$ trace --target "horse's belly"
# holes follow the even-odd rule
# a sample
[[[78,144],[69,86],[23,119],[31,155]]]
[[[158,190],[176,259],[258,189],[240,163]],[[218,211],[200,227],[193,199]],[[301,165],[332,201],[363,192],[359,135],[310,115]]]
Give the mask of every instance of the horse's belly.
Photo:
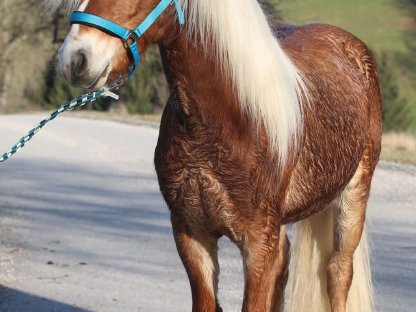
[[[283,211],[283,217],[285,222],[295,222],[311,215],[323,209],[335,199],[343,190],[351,179],[357,169],[366,145],[366,134],[364,130],[360,135],[358,132],[361,127],[357,127],[350,128],[356,130],[355,134],[350,137],[351,131],[347,132],[338,131],[338,135],[332,135],[321,136],[316,141],[308,139],[307,140],[299,161],[293,172],[291,180],[289,184]]]

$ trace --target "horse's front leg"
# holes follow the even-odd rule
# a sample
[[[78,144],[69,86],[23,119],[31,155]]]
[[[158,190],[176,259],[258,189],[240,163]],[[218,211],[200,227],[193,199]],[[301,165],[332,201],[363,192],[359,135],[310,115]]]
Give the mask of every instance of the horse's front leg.
[[[244,241],[241,247],[244,260],[245,278],[245,288],[243,306],[242,312],[267,312],[276,309],[280,310],[282,304],[287,260],[285,256],[279,254],[282,246],[284,246],[282,239],[286,240],[286,235],[280,235],[280,226],[264,226],[257,229],[251,229]]]
[[[217,246],[218,238],[205,232],[191,233],[189,229],[185,227],[182,220],[176,217],[172,213],[172,223],[175,241],[181,259],[187,272],[190,283],[192,294],[193,306],[192,311],[197,312],[222,312],[217,299],[218,283],[219,267],[217,255]]]

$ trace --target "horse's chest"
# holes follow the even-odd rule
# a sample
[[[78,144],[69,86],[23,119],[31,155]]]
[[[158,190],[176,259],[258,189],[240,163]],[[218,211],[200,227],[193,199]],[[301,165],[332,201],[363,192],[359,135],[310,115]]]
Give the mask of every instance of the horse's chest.
[[[234,151],[224,144],[222,144],[220,139],[203,132],[190,135],[174,132],[165,133],[162,129],[155,157],[155,164],[162,193],[171,211],[179,217],[188,226],[192,228],[207,227],[213,231],[228,236],[237,242],[244,234],[245,223],[240,220],[250,220],[249,216],[258,212],[258,198],[259,190],[255,181],[258,176],[258,167],[250,163],[251,151],[247,150],[243,153]]]
[[[221,178],[221,170],[215,167],[214,162],[218,161],[219,155],[207,155],[205,151],[194,150],[192,151],[182,147],[176,147],[172,152],[169,164],[156,164],[161,189],[165,199],[171,211],[179,217],[189,227],[193,229],[209,229],[213,232],[227,235],[238,241],[238,236],[236,228],[236,202],[233,197],[234,189],[230,189]]]

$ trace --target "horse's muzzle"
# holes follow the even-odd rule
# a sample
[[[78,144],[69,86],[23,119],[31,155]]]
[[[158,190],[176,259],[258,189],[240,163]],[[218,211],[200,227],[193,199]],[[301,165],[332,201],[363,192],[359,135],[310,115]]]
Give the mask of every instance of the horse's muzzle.
[[[71,51],[68,58],[68,53],[66,59],[62,58],[60,52],[60,58],[61,70],[64,77],[72,86],[90,90],[94,90],[100,88],[105,84],[109,74],[109,64],[103,64],[99,65],[99,68],[93,68],[93,59],[91,51],[83,48]]]

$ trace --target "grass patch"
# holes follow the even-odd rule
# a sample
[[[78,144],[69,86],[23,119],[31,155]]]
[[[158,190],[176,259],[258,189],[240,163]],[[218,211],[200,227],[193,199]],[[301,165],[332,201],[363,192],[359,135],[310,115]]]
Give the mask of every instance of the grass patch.
[[[161,115],[155,114],[129,114],[105,112],[89,111],[72,111],[65,114],[67,115],[65,116],[82,118],[97,119],[115,121],[119,122],[132,124],[139,123],[146,123],[159,124],[161,120]]]
[[[404,163],[408,163],[416,165],[416,137],[412,135],[408,134],[400,133],[388,133],[383,135],[382,142],[382,146],[381,159],[389,161]]]
[[[401,8],[397,4],[397,0],[351,0],[345,1],[323,0],[288,0],[280,2],[280,8],[285,21],[292,24],[297,24],[324,23],[338,26],[354,34],[362,40],[378,55],[383,51],[398,57],[405,58],[409,55],[409,49],[406,43],[406,34],[415,26],[413,18]],[[403,66],[398,60],[394,70],[397,77],[401,95],[408,99],[412,105],[416,105],[416,96],[415,79],[409,79],[409,74],[412,70]]]
[[[368,0],[364,1],[360,0],[339,1],[329,0],[292,0],[288,1],[283,1],[280,5],[285,21],[289,23],[299,24],[318,23],[327,23],[341,27],[351,32],[359,37],[363,40],[371,47],[377,51],[388,51],[407,52],[404,37],[404,33],[409,30],[413,22],[411,18],[407,16],[396,6],[392,0]]]

